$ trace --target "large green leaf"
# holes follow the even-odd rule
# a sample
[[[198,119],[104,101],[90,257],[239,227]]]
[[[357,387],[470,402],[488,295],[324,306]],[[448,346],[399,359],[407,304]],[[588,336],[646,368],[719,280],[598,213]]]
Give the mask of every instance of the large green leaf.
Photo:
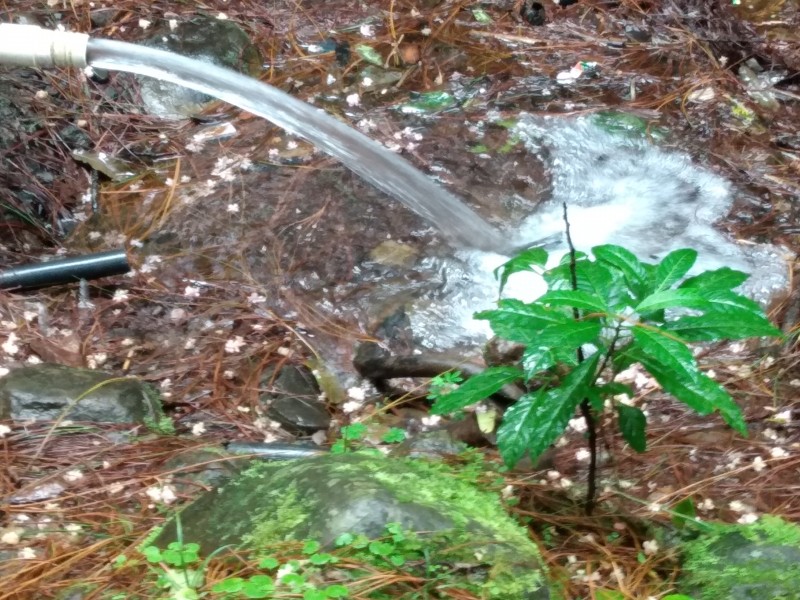
[[[540,422],[540,413],[544,411],[549,404],[547,388],[541,388],[531,393],[524,395],[505,412],[502,423],[497,431],[497,443],[502,457],[506,465],[513,468],[532,446],[533,436],[537,433]]]
[[[504,385],[523,378],[523,373],[519,368],[511,366],[491,367],[472,377],[451,392],[438,398],[431,408],[431,414],[448,414],[485,399],[500,390]]]
[[[488,320],[495,334],[508,340],[530,345],[550,347],[559,346],[574,348],[595,340],[601,331],[601,323],[598,319],[580,320],[576,321],[569,311],[549,308],[536,304],[524,303],[514,299],[505,299],[498,302],[498,308],[476,314],[475,318]]]
[[[705,272],[697,276],[685,280],[680,286],[680,288],[690,288],[699,289],[707,291],[730,290],[742,284],[749,276],[742,272],[731,269],[727,267],[724,267],[719,269]]]
[[[712,308],[712,303],[704,294],[701,290],[691,289],[677,289],[656,292],[646,297],[636,306],[634,310],[639,313],[648,313],[669,308],[687,308],[697,310],[707,310]]]
[[[646,418],[643,412],[638,408],[619,403],[616,407],[618,415],[619,426],[624,439],[636,452],[644,452],[646,449]]]
[[[602,262],[621,272],[624,276],[631,290],[637,298],[641,298],[650,293],[651,289],[648,272],[644,265],[638,259],[634,254],[624,248],[613,245],[603,245],[592,248],[592,252],[597,259]]]
[[[740,409],[726,391],[717,383],[700,372],[690,350],[681,341],[671,338],[669,334],[655,329],[638,326],[632,329],[636,344],[626,351],[627,356],[637,359],[659,383],[663,389],[702,415],[706,415],[718,410],[726,422],[743,435],[746,435],[746,426]]]
[[[525,447],[529,450],[531,459],[535,460],[564,432],[578,405],[587,395],[590,387],[593,383],[600,354],[596,354],[570,372],[562,381],[559,387],[526,395],[505,412],[502,423],[497,432],[498,447],[507,465],[512,467],[524,453]]]
[[[496,269],[494,273],[500,282],[500,292],[501,294],[510,276],[515,273],[527,271],[537,272],[537,268],[543,268],[547,262],[548,254],[543,248],[531,248],[523,251]]]
[[[538,298],[536,302],[551,306],[576,308],[604,314],[610,311],[602,298],[588,292],[579,290],[557,290],[555,291],[550,291]]]
[[[684,277],[695,263],[697,258],[697,251],[690,249],[681,249],[669,253],[656,267],[653,277],[654,292],[659,292],[670,288]]]
[[[742,310],[736,312],[732,311],[706,314],[699,316],[686,316],[664,324],[663,329],[672,332],[687,341],[710,341],[726,339],[730,340],[743,339],[762,336],[769,337],[783,335],[765,316]]]

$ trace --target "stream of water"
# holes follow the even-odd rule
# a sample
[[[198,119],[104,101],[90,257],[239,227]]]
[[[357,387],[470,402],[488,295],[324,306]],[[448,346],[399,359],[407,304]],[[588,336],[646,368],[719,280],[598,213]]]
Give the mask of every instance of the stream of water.
[[[449,240],[459,246],[507,254],[511,249],[505,238],[459,199],[436,184],[406,161],[377,142],[315,107],[257,80],[209,63],[161,50],[117,41],[91,39],[86,52],[90,66],[153,77],[190,88],[228,102],[259,116],[308,141],[335,158],[362,178],[412,210],[440,229]]]

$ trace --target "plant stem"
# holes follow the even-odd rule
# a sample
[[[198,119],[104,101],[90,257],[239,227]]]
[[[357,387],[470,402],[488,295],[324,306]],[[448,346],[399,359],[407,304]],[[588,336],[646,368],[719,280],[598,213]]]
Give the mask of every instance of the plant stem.
[[[587,516],[591,515],[595,507],[597,464],[597,433],[589,399],[584,397],[580,405],[581,413],[586,423],[590,457],[586,496],[584,509]],[[570,272],[572,289],[577,291],[576,251],[571,239],[570,228],[567,211],[567,203],[563,202],[563,217],[565,224],[565,233],[570,255]],[[577,359],[579,364],[583,362],[585,358],[583,350],[580,346],[577,350]],[[580,313],[577,308],[573,308],[573,315],[576,321],[580,319]]]

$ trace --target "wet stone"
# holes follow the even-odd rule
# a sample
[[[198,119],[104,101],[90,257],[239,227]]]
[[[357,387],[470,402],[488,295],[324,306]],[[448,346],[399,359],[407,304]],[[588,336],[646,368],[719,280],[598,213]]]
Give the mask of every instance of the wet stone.
[[[466,450],[467,446],[462,442],[455,440],[450,432],[445,430],[434,431],[421,433],[404,441],[391,450],[390,454],[395,457],[406,456],[413,458],[421,458],[435,459],[458,454]]]
[[[144,423],[151,427],[157,427],[164,419],[157,393],[147,383],[131,378],[126,378],[103,385],[88,394],[85,393],[102,383],[115,377],[111,374],[88,369],[75,368],[54,364],[43,364],[14,370],[0,380],[0,419],[10,419],[22,421],[54,420],[61,418],[76,421],[115,423]]]
[[[166,461],[163,466],[163,471],[170,474],[173,483],[178,494],[189,494],[203,487],[216,487],[238,474],[250,462],[236,458],[231,458],[222,447],[193,448],[175,456]]]
[[[157,28],[154,34],[144,42],[145,45],[169,51],[236,70],[244,74],[255,75],[260,69],[260,56],[246,33],[234,23],[226,20],[199,18],[181,24],[173,31],[166,25]],[[209,96],[177,85],[147,77],[137,77],[140,87],[142,102],[151,114],[165,118],[181,119],[197,113],[212,100]]]
[[[293,433],[311,433],[329,428],[331,418],[325,405],[319,398],[320,389],[313,374],[305,366],[285,365],[273,381],[274,369],[266,369],[261,379],[261,387],[270,390],[260,395],[260,400],[267,405],[267,416],[281,424],[284,428]]]

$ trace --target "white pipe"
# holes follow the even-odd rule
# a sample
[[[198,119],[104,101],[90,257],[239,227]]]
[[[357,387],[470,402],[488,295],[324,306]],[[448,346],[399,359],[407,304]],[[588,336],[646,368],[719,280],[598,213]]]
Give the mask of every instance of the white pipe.
[[[81,33],[45,29],[40,26],[2,23],[0,27],[0,65],[10,65],[40,68],[59,67],[75,67],[83,69],[87,66],[86,53],[89,35]]]

